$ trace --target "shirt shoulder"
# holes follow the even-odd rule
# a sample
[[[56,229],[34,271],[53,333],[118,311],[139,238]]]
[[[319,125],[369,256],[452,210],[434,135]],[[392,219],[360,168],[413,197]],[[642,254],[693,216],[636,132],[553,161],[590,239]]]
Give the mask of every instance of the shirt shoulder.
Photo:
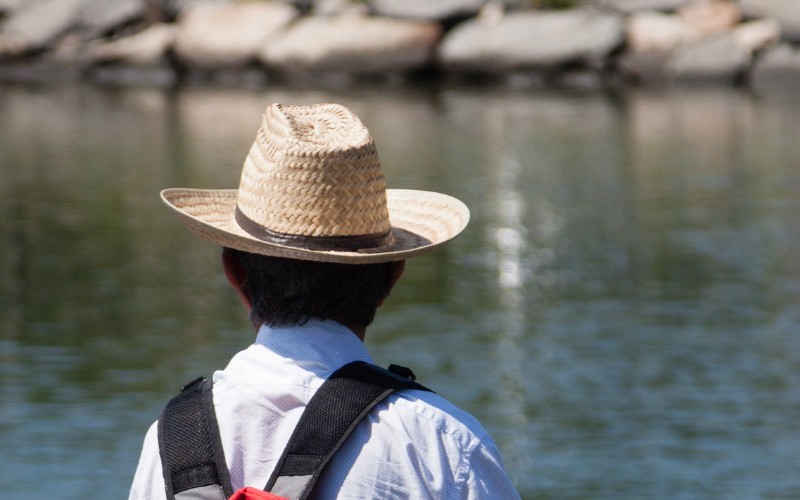
[[[437,393],[418,390],[402,390],[392,394],[389,398],[376,408],[377,412],[372,413],[377,417],[383,417],[393,425],[402,424],[416,426],[418,430],[450,440],[466,451],[485,440],[491,440],[487,432],[476,418]]]
[[[473,416],[437,394],[418,390],[403,390],[391,395],[373,409],[363,422],[359,424],[328,466],[315,490],[319,498],[487,498],[520,498],[504,470],[499,451],[487,432]]]

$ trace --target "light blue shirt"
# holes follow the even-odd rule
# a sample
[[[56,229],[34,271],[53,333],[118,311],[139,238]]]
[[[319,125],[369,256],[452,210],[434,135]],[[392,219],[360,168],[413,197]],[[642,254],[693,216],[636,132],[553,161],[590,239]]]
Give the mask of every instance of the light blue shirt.
[[[374,408],[353,432],[325,469],[315,486],[313,499],[518,499],[519,495],[505,473],[499,451],[482,426],[470,415],[436,394],[418,390],[405,390],[393,394]],[[234,356],[225,369],[214,374],[213,394],[223,447],[234,490],[246,486],[264,487],[309,400],[326,378],[341,366],[356,360],[372,362],[364,344],[347,328],[337,322],[313,320],[302,326],[260,328],[255,344]],[[130,493],[130,500],[166,498],[158,448],[156,424],[146,434],[143,450]]]

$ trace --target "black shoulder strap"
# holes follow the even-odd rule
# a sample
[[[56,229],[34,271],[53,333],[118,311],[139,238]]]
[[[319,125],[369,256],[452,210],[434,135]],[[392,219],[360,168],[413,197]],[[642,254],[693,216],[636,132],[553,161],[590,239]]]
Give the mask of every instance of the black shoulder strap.
[[[179,500],[186,498],[201,500],[225,500],[233,493],[221,443],[212,398],[212,381],[198,378],[183,387],[182,392],[173,398],[162,411],[158,425],[158,439],[167,500]]]
[[[413,381],[413,374],[409,369],[393,365],[387,370],[365,362],[357,361],[344,366],[332,374],[315,393],[301,417],[267,485],[264,489],[288,498],[303,500],[309,495],[320,473],[359,422],[382,400],[397,389],[431,390]],[[168,500],[187,498],[202,500],[226,499],[233,493],[221,443],[213,405],[210,380],[197,379],[183,388],[182,392],[171,400],[164,409],[159,420],[159,446]]]
[[[265,489],[278,495],[294,499],[303,500],[309,495],[320,473],[357,425],[376,405],[395,390],[408,389],[430,390],[406,377],[412,375],[409,369],[392,365],[390,371],[365,362],[353,362],[337,370],[320,388],[311,399],[285,449]]]

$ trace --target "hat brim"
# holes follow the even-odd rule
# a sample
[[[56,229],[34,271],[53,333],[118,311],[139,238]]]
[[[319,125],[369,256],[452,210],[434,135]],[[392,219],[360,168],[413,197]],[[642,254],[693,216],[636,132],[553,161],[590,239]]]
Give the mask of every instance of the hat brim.
[[[392,226],[392,239],[384,246],[354,251],[314,250],[284,245],[261,240],[251,235],[238,225],[234,217],[237,200],[237,190],[210,190],[173,188],[161,191],[161,197],[165,204],[175,212],[181,222],[196,235],[218,245],[258,254],[304,260],[359,264],[386,262],[400,260],[430,251],[458,235],[466,226],[469,220],[469,211],[466,205],[457,199],[440,193],[414,190],[388,189],[386,193],[389,216]]]

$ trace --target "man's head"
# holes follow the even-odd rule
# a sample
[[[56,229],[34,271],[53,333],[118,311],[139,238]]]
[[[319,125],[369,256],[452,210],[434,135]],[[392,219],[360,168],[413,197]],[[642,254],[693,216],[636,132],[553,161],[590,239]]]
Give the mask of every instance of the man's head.
[[[381,305],[402,273],[405,261],[399,261],[371,264],[350,264],[328,263],[264,256],[224,247],[222,259],[227,278],[251,311],[251,321],[257,326],[264,323],[271,325],[301,324],[311,318],[333,319],[354,329],[363,330],[373,321],[377,307]]]
[[[372,321],[376,310],[401,274],[405,259],[434,249],[460,234],[469,220],[469,209],[455,198],[436,192],[386,189],[374,141],[365,126],[350,110],[340,105],[287,106],[275,104],[268,107],[255,140],[245,160],[238,190],[167,189],[161,192],[162,200],[192,232],[227,249],[223,255],[227,277],[252,311],[254,322],[276,324],[299,323],[311,317],[336,320],[361,331]]]

